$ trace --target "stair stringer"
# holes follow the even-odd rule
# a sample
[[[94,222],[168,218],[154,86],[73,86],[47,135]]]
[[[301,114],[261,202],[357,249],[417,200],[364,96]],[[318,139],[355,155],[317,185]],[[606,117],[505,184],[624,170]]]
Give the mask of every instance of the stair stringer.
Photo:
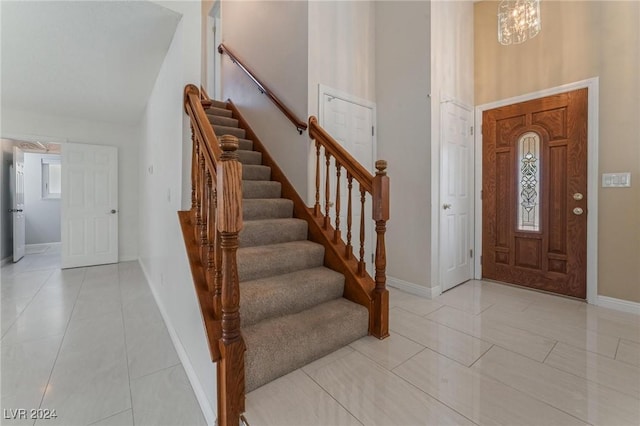
[[[308,225],[309,240],[322,245],[325,249],[324,266],[344,275],[345,283],[343,297],[353,302],[366,307],[369,313],[368,333],[372,334],[374,321],[373,296],[373,291],[375,287],[375,281],[367,272],[363,277],[357,274],[358,265],[354,256],[347,260],[343,255],[346,251],[346,245],[341,240],[337,243],[333,242],[334,227],[329,226],[328,230],[323,228],[323,218],[315,217],[312,210],[307,206],[268,151],[263,143],[231,100],[227,100],[228,106],[233,112],[233,117],[239,121],[239,126],[246,131],[246,138],[254,141],[253,149],[262,154],[262,164],[271,167],[271,180],[279,182],[282,188],[281,197],[293,200],[293,216],[306,221]]]

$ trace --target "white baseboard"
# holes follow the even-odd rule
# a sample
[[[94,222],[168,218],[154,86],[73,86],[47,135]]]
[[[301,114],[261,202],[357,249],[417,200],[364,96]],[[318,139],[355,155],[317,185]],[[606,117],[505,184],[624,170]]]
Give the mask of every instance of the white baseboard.
[[[387,276],[387,285],[415,295],[427,298],[432,299],[440,295],[442,291],[440,286],[432,287],[427,287],[399,279],[391,276]]]
[[[120,262],[137,261],[139,260],[137,256],[127,255],[123,256],[121,256],[118,261]],[[139,263],[141,264],[140,261]]]
[[[636,314],[640,314],[640,303],[613,298],[611,297],[598,295],[597,300],[595,304],[598,306],[612,309],[624,312]]]
[[[50,243],[43,243],[29,244],[25,244],[25,248],[30,248],[43,247],[47,246],[48,247],[56,247],[61,246],[61,242],[54,242]]]
[[[184,347],[170,319],[164,306],[156,292],[154,286],[150,285],[151,281],[149,274],[141,260],[137,259],[140,266],[143,272],[166,325],[172,341],[181,362],[191,384],[206,421],[208,425],[216,425],[217,417],[214,408],[210,405],[203,387]]]

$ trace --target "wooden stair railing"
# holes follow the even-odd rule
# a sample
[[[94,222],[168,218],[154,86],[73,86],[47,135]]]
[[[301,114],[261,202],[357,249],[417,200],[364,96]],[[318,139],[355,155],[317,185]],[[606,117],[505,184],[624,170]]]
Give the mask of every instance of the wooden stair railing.
[[[310,209],[316,222],[322,229],[333,248],[341,253],[343,265],[347,267],[345,273],[346,282],[345,297],[368,307],[370,314],[370,333],[381,339],[389,336],[388,327],[389,296],[386,287],[386,250],[385,243],[386,223],[389,218],[389,179],[386,174],[387,162],[382,160],[376,161],[375,166],[377,170],[374,176],[357,161],[318,124],[316,117],[309,118],[309,137],[315,141],[316,155],[315,196],[315,205]],[[372,198],[372,218],[375,223],[376,240],[375,255],[375,280],[366,272],[365,253],[365,207],[367,196]],[[358,186],[360,213],[358,257],[354,255],[352,232],[353,207],[352,196],[354,179]],[[343,169],[345,173],[347,197],[346,216],[346,243],[342,237],[340,218],[341,214],[341,180]],[[323,207],[321,204],[321,178],[324,172],[324,181]],[[330,177],[332,163],[335,168],[335,181],[333,186]],[[331,223],[332,212],[334,220],[333,227]],[[324,155],[324,165],[320,157]]]
[[[307,128],[307,124],[293,113],[275,94],[267,85],[263,83],[249,67],[231,50],[223,44],[218,45],[218,52],[221,54],[227,54],[230,58],[258,87],[259,91],[267,96],[276,106],[294,125],[300,134],[301,135]]]
[[[225,135],[218,140],[204,110],[203,104],[212,104],[207,95],[201,99],[201,93],[195,85],[186,85],[184,96],[185,110],[190,119],[193,145],[192,153],[191,194],[192,201],[191,210],[179,212],[179,216],[196,291],[208,340],[212,361],[217,362],[218,422],[220,426],[237,426],[245,409],[244,355],[246,348],[240,330],[239,300],[240,295],[236,256],[238,245],[238,235],[242,228],[242,167],[237,156],[238,140],[235,136]]]

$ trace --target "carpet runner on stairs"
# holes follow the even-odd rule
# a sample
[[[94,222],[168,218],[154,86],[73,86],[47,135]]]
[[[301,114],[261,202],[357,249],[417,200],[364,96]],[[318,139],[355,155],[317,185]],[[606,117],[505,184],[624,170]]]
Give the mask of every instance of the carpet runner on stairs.
[[[240,285],[240,311],[243,335],[247,348],[245,359],[246,393],[251,391],[277,378],[303,366],[368,334],[368,312],[366,308],[343,298],[344,275],[324,267],[324,247],[307,239],[307,222],[293,217],[293,201],[281,197],[281,184],[271,180],[271,168],[262,165],[261,153],[252,150],[252,141],[245,139],[246,133],[223,102],[213,101],[212,107],[205,110],[217,136],[229,134],[239,137],[238,157],[243,166],[243,211],[244,227],[240,234],[240,246],[237,254]]]

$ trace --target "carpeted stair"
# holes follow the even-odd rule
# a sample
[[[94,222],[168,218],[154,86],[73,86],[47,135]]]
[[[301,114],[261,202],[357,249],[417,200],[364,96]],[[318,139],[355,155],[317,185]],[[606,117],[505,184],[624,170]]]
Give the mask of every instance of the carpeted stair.
[[[344,275],[324,267],[324,247],[307,239],[307,222],[293,217],[293,201],[281,198],[281,184],[271,180],[271,168],[262,165],[261,153],[252,150],[252,141],[245,139],[246,135],[224,102],[214,101],[212,107],[205,110],[217,136],[230,134],[238,137],[240,142],[238,157],[243,166],[243,211],[244,227],[240,235],[240,247],[238,251],[238,264],[241,296],[240,305],[242,332],[247,348],[245,358],[246,392],[251,391],[340,348],[367,334],[368,330],[368,312],[366,308],[343,298]]]

